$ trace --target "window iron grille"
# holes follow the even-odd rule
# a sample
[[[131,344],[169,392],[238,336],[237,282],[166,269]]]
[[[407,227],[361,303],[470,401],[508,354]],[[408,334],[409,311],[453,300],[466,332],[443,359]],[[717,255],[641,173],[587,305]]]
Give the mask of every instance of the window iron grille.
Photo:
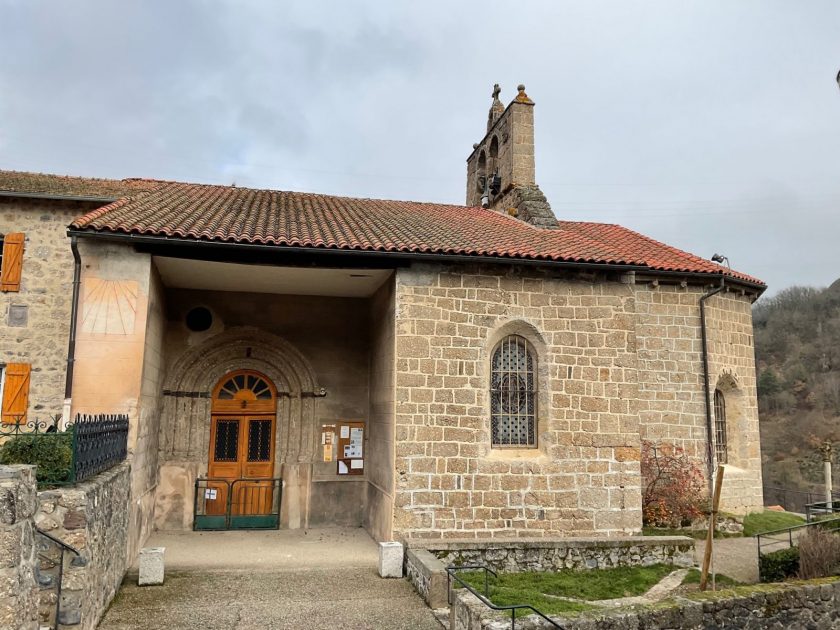
[[[716,460],[718,464],[724,464],[728,463],[727,435],[726,418],[726,409],[725,396],[720,390],[716,389],[714,393],[715,447]]]
[[[491,369],[491,423],[492,445],[499,447],[536,447],[535,423],[536,409],[535,360],[527,342],[523,337],[512,335],[502,340],[493,353]]]

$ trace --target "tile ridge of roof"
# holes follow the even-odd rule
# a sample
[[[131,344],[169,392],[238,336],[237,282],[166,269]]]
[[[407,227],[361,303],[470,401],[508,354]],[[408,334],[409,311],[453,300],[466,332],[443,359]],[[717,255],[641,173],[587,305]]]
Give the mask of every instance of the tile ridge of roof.
[[[516,218],[503,213],[479,206],[440,202],[382,198],[378,197],[367,197],[343,195],[327,193],[289,190],[273,188],[257,188],[246,186],[193,182],[186,182],[167,180],[143,180],[160,182],[164,185],[188,186],[250,191],[258,193],[272,193],[296,195],[353,201],[395,204],[406,204],[430,207],[440,207],[475,211],[489,216],[500,217],[503,221],[512,222],[519,226],[523,226],[544,233],[547,229]]]

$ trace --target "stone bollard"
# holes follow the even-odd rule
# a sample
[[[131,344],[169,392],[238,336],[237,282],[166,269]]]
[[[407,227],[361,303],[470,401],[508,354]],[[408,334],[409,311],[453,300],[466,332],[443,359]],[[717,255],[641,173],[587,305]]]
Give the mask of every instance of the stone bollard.
[[[160,585],[164,583],[164,547],[156,547],[152,548],[143,548],[140,552],[139,571],[138,586],[156,585]]]
[[[399,542],[379,542],[379,564],[378,569],[380,577],[387,578],[399,578],[403,577],[403,545]]]

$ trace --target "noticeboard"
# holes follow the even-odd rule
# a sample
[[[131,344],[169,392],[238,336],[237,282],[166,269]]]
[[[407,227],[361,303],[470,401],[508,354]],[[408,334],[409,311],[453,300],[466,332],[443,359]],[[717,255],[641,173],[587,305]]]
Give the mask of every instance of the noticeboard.
[[[364,422],[339,422],[335,453],[335,457],[337,464],[337,475],[364,475]]]

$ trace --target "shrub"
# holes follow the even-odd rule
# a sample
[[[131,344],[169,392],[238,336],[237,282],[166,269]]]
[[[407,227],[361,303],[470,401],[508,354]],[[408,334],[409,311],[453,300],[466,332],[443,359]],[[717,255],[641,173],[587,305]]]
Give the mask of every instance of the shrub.
[[[759,578],[761,582],[781,582],[788,578],[797,576],[799,571],[799,548],[795,547],[790,548],[768,553],[759,556]]]
[[[840,569],[840,534],[820,527],[812,527],[799,538],[799,578],[804,579],[809,579],[827,577],[837,574]]]
[[[703,507],[706,496],[703,475],[698,465],[688,458],[683,449],[672,446],[643,441],[641,455],[641,472],[643,483],[643,521],[646,526],[671,527],[676,528],[688,525],[694,520],[703,516]]]
[[[62,483],[70,480],[73,456],[72,451],[72,433],[52,433],[33,435],[18,435],[4,443],[0,448],[0,464],[28,464],[36,466],[36,478],[40,484]]]

